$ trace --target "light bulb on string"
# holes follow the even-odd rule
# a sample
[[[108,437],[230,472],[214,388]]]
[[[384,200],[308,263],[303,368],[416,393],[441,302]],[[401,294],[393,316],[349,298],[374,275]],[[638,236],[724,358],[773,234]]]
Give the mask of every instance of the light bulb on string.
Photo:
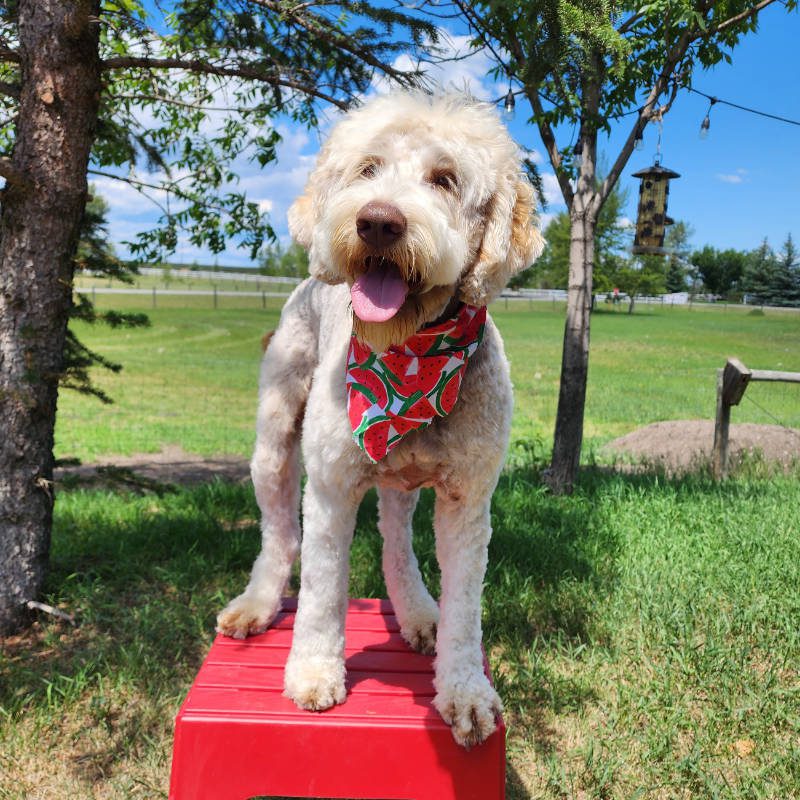
[[[583,144],[582,139],[579,139],[574,148],[573,153],[573,162],[576,168],[579,170],[581,169],[583,161]]]
[[[508,92],[505,98],[504,107],[504,116],[508,119],[513,118],[515,110],[515,99],[513,91],[510,86]]]
[[[707,112],[700,126],[699,137],[701,140],[705,140],[708,136],[710,127],[710,113],[713,106],[717,102],[717,98],[711,96]]]

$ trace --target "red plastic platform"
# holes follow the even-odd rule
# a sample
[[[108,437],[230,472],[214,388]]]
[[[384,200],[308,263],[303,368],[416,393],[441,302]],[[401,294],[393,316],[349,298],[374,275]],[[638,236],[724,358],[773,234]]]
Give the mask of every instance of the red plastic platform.
[[[169,799],[174,800],[244,800],[255,797],[349,798],[371,800],[505,800],[505,727],[500,719],[497,730],[486,742],[468,751],[456,744],[449,729],[433,706],[433,658],[413,652],[400,636],[399,627],[388,600],[350,600],[346,625],[347,702],[322,713],[301,710],[282,694],[284,666],[291,643],[295,601],[284,600],[284,610],[266,633],[240,641],[218,635],[177,716]]]

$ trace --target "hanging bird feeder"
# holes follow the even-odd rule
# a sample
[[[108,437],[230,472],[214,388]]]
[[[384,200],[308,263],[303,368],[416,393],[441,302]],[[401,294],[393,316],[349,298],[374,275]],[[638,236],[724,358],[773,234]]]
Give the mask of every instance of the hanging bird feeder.
[[[635,240],[632,250],[633,254],[654,254],[663,255],[667,252],[664,248],[665,227],[675,221],[666,215],[669,190],[669,180],[681,177],[678,173],[664,167],[656,160],[653,166],[633,174],[633,177],[641,178]]]

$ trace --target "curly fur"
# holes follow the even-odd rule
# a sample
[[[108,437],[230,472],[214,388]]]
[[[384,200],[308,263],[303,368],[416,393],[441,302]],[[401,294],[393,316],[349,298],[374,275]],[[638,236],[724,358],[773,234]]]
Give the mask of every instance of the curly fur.
[[[542,247],[534,222],[533,192],[521,173],[517,148],[491,109],[460,97],[431,98],[407,93],[381,98],[347,114],[329,136],[305,191],[288,212],[294,239],[309,249],[311,277],[290,296],[262,362],[256,445],[251,470],[262,517],[263,544],[246,590],[218,616],[218,631],[240,638],[265,629],[277,613],[293,562],[300,551],[300,450],[308,477],[302,501],[303,527],[301,584],[293,643],[285,674],[285,691],[300,706],[318,711],[345,700],[344,637],[349,549],[359,503],[369,486],[378,486],[385,581],[406,641],[423,652],[435,652],[435,705],[463,746],[480,743],[493,731],[500,702],[482,669],[480,597],[490,535],[490,501],[506,452],[512,409],[511,383],[500,335],[489,318],[482,344],[470,361],[454,412],[408,437],[376,465],[352,441],[346,408],[345,359],[351,331],[378,351],[397,344],[462,301],[478,306],[491,302],[514,274],[530,265]],[[408,229],[380,255],[394,262],[410,289],[399,312],[387,322],[364,322],[351,313],[349,288],[376,254],[357,234],[355,220],[360,208],[371,202],[391,203],[404,214]],[[411,545],[411,521],[420,486],[432,486],[437,494],[434,523],[442,590],[438,605],[424,586]]]

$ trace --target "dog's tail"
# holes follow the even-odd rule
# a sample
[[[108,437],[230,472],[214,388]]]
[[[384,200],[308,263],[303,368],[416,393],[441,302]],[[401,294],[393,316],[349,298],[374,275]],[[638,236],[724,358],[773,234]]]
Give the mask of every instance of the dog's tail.
[[[263,338],[264,353],[261,369],[256,446],[251,465],[251,472],[257,500],[262,514],[262,550],[254,565],[248,593],[255,591],[274,617],[300,547],[300,436],[304,411],[318,357],[317,324],[311,309],[312,287],[307,283],[298,287],[285,304],[277,330]]]

